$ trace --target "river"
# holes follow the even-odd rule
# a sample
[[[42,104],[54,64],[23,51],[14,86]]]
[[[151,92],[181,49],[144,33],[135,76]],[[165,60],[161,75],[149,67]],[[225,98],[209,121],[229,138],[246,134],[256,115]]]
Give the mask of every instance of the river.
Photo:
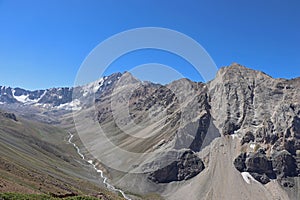
[[[87,160],[83,154],[81,152],[79,148],[76,144],[72,142],[72,140],[74,136],[73,134],[69,133],[70,135],[68,141],[69,143],[73,145],[79,155],[83,160],[91,165],[100,176],[103,180],[103,182],[106,186],[109,189],[113,191],[121,193],[123,197],[127,200],[131,200],[125,193],[125,192],[121,190],[116,188],[112,185],[107,182],[107,177],[105,177],[103,171],[97,168],[95,164],[94,164],[92,160]]]

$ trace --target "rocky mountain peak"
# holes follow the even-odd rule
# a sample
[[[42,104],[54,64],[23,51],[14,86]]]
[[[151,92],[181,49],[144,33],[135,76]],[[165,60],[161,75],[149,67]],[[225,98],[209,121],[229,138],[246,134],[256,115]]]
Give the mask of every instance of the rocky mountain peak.
[[[300,85],[298,81],[294,79],[290,80],[282,79],[274,79],[264,73],[246,68],[238,64],[234,63],[228,67],[222,68],[218,73],[216,78],[208,84],[209,96],[211,108],[211,113],[217,127],[223,135],[231,135],[234,137],[242,137],[241,146],[245,151],[236,160],[236,166],[238,170],[242,166],[246,167],[241,171],[250,172],[255,179],[263,183],[267,183],[277,175],[280,179],[282,185],[292,186],[294,184],[290,176],[296,176],[300,173],[296,169],[298,156],[295,152],[300,149],[300,140],[298,131],[298,127],[300,104]],[[293,169],[293,175],[289,174],[282,174],[285,168]]]
[[[259,80],[273,78],[263,72],[251,69],[244,66],[240,64],[236,63],[232,63],[231,65],[220,68],[217,73],[216,77],[212,82],[220,81],[223,82],[227,83],[228,82],[245,81],[250,82],[255,80]]]

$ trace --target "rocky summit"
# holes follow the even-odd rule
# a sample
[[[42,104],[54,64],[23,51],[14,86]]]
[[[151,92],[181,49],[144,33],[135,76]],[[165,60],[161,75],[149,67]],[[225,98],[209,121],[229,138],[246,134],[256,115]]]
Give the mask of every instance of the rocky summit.
[[[138,199],[153,193],[165,199],[189,199],[193,200],[204,199],[250,199],[255,198],[271,200],[276,199],[300,199],[300,78],[290,79],[275,79],[262,72],[253,70],[234,63],[230,66],[221,68],[214,79],[207,83],[199,83],[184,79],[177,80],[166,85],[140,81],[127,72],[113,74],[86,85],[67,88],[56,88],[34,91],[29,91],[18,88],[0,87],[0,108],[6,111],[0,114],[18,121],[18,115],[28,119],[32,119],[46,123],[51,123],[73,132],[76,129],[86,148],[85,154],[96,162],[107,174],[111,183],[122,190],[131,192],[132,199]],[[117,149],[123,150],[116,154]],[[13,116],[12,112],[16,113],[17,117]],[[100,126],[102,135],[98,131]]]

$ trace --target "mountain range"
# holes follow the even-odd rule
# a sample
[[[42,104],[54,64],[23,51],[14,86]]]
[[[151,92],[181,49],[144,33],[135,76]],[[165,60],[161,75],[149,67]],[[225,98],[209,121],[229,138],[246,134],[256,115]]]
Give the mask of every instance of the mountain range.
[[[111,184],[125,192],[129,199],[205,199],[250,199],[254,198],[265,199],[300,199],[300,78],[290,79],[275,79],[262,72],[250,69],[236,63],[229,66],[221,68],[214,79],[206,83],[194,82],[187,79],[182,79],[163,85],[138,80],[128,72],[111,74],[92,83],[81,86],[30,91],[19,88],[0,86],[1,134],[0,142],[1,154],[1,181],[7,185],[18,185],[16,192],[25,192],[61,194],[93,194],[100,188],[105,195],[114,197],[114,191],[109,192],[92,169],[84,161],[80,159],[71,145],[68,146],[66,138],[71,134],[75,134],[75,142],[89,160],[105,173]],[[31,176],[40,178],[39,186],[32,184],[36,179]],[[25,176],[21,166],[27,170]],[[87,187],[81,186],[78,181]],[[15,177],[20,180],[14,181]]]

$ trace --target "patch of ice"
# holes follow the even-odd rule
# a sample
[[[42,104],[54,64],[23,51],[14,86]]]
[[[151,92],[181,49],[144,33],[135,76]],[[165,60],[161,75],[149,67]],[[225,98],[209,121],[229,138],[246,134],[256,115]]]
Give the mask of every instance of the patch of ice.
[[[248,173],[250,172],[242,172],[241,174],[244,180],[248,185],[249,183],[250,185],[251,181],[258,182]]]
[[[254,149],[256,146],[256,144],[254,143],[250,143],[250,148],[254,150]]]
[[[239,134],[235,133],[230,135],[232,138],[233,139],[238,138],[238,135]]]
[[[14,98],[18,101],[22,103],[26,103],[31,101],[32,100],[28,99],[29,95],[27,95],[15,96],[13,92],[13,94]]]
[[[45,95],[47,92],[47,91],[46,89],[42,95],[41,95],[39,99],[36,100],[37,102],[41,100]]]
[[[77,99],[73,100],[73,101],[68,103],[62,104],[56,107],[57,109],[72,110],[80,110],[83,108],[81,107],[80,106],[81,102]]]
[[[49,104],[39,104],[43,106],[42,107],[46,108],[50,108],[52,106]]]
[[[20,102],[26,104],[31,104],[36,103],[38,102],[40,98],[38,99],[29,99],[29,94],[25,95],[16,96],[15,94],[15,90],[13,88],[12,90],[12,94],[15,99]]]

